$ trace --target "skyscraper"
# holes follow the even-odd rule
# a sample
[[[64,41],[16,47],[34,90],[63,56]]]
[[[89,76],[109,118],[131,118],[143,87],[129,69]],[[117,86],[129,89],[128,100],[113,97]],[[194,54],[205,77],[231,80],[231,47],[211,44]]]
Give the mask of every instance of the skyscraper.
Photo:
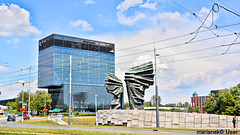
[[[71,105],[74,110],[81,112],[95,112],[95,95],[97,95],[97,104],[99,109],[106,109],[110,108],[111,101],[113,98],[112,94],[107,93],[106,89],[104,86],[104,81],[107,72],[115,73],[115,56],[114,51],[115,49],[114,44],[105,42],[98,41],[67,36],[57,34],[53,34],[40,40],[39,39],[38,74],[38,88],[48,88],[48,91],[51,95],[52,101],[53,99],[52,106],[53,109],[57,108],[67,110],[69,103],[69,83],[70,78],[69,74],[70,70],[70,54],[72,58],[71,67],[72,74],[71,78],[72,96],[72,103]]]

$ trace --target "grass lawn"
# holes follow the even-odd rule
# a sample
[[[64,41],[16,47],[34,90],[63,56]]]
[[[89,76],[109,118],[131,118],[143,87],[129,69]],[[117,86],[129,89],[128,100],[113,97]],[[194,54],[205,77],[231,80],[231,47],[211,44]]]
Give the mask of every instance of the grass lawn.
[[[47,118],[43,119],[39,119],[25,120],[23,122],[24,124],[28,124],[41,125],[48,125],[57,126],[61,125],[57,123],[47,119]],[[19,123],[22,123],[20,120]]]
[[[136,129],[140,129],[157,130],[176,131],[185,131],[197,133],[195,132],[200,131],[206,131],[207,129],[184,129],[162,128],[142,128],[132,127],[114,126],[96,126],[95,123],[95,116],[84,116],[80,117],[72,117],[71,121],[72,123],[72,125],[63,125],[66,126],[73,126],[78,127],[76,126],[85,127],[91,127],[108,128],[121,128]],[[24,123],[25,124],[45,125],[54,125],[58,126],[60,125],[55,122],[51,121],[47,119],[35,119],[31,120],[25,120]],[[68,123],[68,117],[63,117],[65,118],[61,119],[67,123]],[[211,131],[215,131],[218,129],[209,129]],[[236,130],[232,130],[231,128],[231,131],[238,131]]]
[[[71,120],[72,125],[75,126],[79,125],[82,126],[88,126],[92,127],[96,126],[95,123],[95,118],[97,117],[93,116],[84,116],[80,117],[72,117]],[[68,117],[65,117],[61,119],[67,123],[68,123]]]
[[[14,135],[18,134],[25,135],[40,134],[47,135],[52,134],[56,135],[61,134],[68,134],[85,135],[148,135],[146,134],[139,133],[139,134],[134,133],[130,133],[112,132],[94,131],[75,130],[71,130],[57,129],[49,129],[31,128],[27,128],[9,127],[0,127],[0,134],[5,134]]]

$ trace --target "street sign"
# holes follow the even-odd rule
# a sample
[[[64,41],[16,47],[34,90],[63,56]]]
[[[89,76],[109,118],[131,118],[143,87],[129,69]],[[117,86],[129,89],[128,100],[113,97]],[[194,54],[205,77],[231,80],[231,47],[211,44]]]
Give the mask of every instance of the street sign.
[[[27,103],[23,103],[23,106],[27,106]]]
[[[54,112],[54,110],[49,110],[49,112]]]
[[[19,101],[19,103],[22,103],[22,101]]]
[[[52,111],[56,112],[60,112],[60,109],[55,109]]]

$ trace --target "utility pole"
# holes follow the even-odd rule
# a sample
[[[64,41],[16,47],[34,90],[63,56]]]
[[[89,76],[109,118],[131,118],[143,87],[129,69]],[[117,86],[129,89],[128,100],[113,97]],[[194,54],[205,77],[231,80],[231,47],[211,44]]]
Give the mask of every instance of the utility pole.
[[[29,93],[28,106],[28,115],[30,115],[30,90],[31,92],[30,88],[31,89],[30,85],[31,79],[31,71],[32,67],[33,66],[29,67]]]
[[[46,90],[45,93],[45,100],[44,109],[46,109]],[[45,117],[45,112],[47,111],[44,111],[44,119]]]
[[[160,55],[158,54],[156,54],[155,41],[155,36],[154,39],[154,56],[155,70],[155,84],[154,82],[155,86],[155,96],[156,100],[155,98],[156,104],[156,127],[159,127],[159,110],[158,97],[158,93],[157,78],[157,70],[156,57]]]
[[[70,68],[69,79],[70,77],[69,82],[69,117],[68,124],[71,125],[71,79],[73,78],[71,78],[72,64],[71,66],[72,62],[71,61],[72,57],[70,54]]]
[[[22,82],[18,82],[16,83],[22,84],[23,88],[22,93],[22,123],[23,121],[23,109],[24,97],[24,86],[25,82],[20,83]]]
[[[95,121],[96,125],[98,125],[97,120],[97,96],[99,95],[95,95],[95,107],[96,117]]]

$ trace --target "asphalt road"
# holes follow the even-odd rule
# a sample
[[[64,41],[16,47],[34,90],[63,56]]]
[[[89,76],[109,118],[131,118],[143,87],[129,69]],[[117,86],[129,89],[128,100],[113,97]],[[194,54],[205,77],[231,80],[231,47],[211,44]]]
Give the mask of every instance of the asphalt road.
[[[195,132],[191,132],[173,131],[162,131],[164,130],[156,131],[144,129],[136,129],[118,128],[107,128],[89,127],[82,127],[58,126],[53,126],[37,125],[23,124],[16,122],[12,121],[6,122],[8,121],[0,121],[0,126],[3,127],[16,127],[33,128],[43,128],[58,129],[62,129],[79,130],[96,131],[107,131],[116,132],[133,133],[139,133],[156,134],[163,134],[180,135],[194,135],[197,133]]]

